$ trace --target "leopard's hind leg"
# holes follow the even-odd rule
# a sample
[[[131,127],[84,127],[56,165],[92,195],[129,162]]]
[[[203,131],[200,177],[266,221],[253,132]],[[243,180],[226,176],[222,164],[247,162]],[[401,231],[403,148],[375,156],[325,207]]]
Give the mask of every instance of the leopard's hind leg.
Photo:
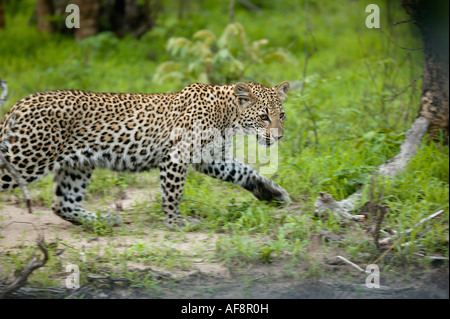
[[[88,224],[99,220],[99,218],[112,226],[120,223],[120,219],[115,215],[96,216],[98,215],[84,210],[81,206],[86,194],[87,190],[93,170],[93,168],[85,167],[81,168],[64,166],[57,171],[54,178],[56,192],[52,207],[53,212],[59,216],[75,224]]]
[[[1,192],[15,188],[19,186],[19,185],[14,179],[8,171],[5,168],[1,168],[3,169],[0,169],[0,192]]]

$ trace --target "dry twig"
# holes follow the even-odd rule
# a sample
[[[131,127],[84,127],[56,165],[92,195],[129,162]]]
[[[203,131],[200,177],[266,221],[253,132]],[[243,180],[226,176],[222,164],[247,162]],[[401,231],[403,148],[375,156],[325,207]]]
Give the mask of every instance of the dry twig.
[[[391,237],[387,237],[383,239],[387,244],[391,244],[391,246],[381,255],[372,263],[376,264],[390,251],[398,244],[404,235],[406,235],[410,234],[413,230],[417,228],[426,222],[427,222],[435,218],[440,215],[445,211],[443,209],[421,220],[411,228],[405,231],[400,233],[396,233]],[[395,243],[394,239],[396,239]],[[382,244],[381,242],[380,240],[380,244]]]
[[[361,272],[362,272],[366,273],[367,272],[356,264],[350,261],[344,257],[340,256],[335,256],[338,258],[342,260],[348,264],[352,266]]]
[[[419,75],[413,79],[411,83],[400,91],[400,92],[394,95],[390,98],[384,101],[392,101],[396,99],[399,96],[405,92],[416,83],[419,79],[423,77],[423,74],[421,74]]]
[[[43,255],[42,259],[37,256],[33,256],[31,260],[22,270],[15,279],[15,280],[0,291],[0,299],[4,299],[9,295],[20,288],[26,283],[28,278],[32,272],[41,267],[47,262],[48,258],[48,251],[46,246],[44,242],[44,238],[42,235],[38,235],[37,244],[38,248],[42,251]]]
[[[411,18],[410,19],[402,20],[398,21],[393,23],[393,25],[397,25],[405,23],[415,22],[415,19]]]
[[[413,230],[417,228],[423,224],[438,216],[444,212],[444,210],[441,210],[421,220],[411,228],[407,230],[399,235],[398,236],[410,234]]]
[[[419,50],[424,50],[424,48],[423,47],[419,48],[409,48],[401,46],[398,44],[393,40],[389,37],[389,35],[382,30],[381,29],[382,34],[392,43],[399,48],[406,50],[416,51]]]

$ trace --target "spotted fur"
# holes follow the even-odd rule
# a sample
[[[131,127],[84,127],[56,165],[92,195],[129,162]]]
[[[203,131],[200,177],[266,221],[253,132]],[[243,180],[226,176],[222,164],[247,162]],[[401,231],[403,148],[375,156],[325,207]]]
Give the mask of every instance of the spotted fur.
[[[173,132],[179,129],[190,132],[194,136],[202,133],[195,126],[199,124],[204,128],[212,128],[224,134],[227,129],[234,129],[257,135],[259,143],[270,146],[282,137],[285,115],[281,104],[289,88],[289,82],[284,82],[276,87],[267,87],[254,83],[240,83],[224,86],[190,85],[178,93],[162,94],[128,94],[96,93],[73,90],[64,90],[35,93],[21,100],[11,108],[0,123],[0,151],[26,182],[31,183],[50,173],[54,174],[55,196],[52,206],[54,213],[74,223],[97,220],[98,216],[84,210],[81,206],[94,168],[98,167],[127,172],[140,172],[159,167],[162,193],[162,207],[168,225],[184,225],[187,220],[180,215],[179,207],[188,166],[207,175],[239,185],[253,193],[258,199],[285,202],[290,200],[285,190],[260,174],[251,167],[232,158],[215,158],[211,161],[189,162],[177,160],[184,154],[190,155],[213,144],[210,139],[202,140],[197,149],[180,138],[173,138]],[[5,168],[0,168],[0,192],[19,186]],[[113,217],[103,216],[113,223],[118,222]]]

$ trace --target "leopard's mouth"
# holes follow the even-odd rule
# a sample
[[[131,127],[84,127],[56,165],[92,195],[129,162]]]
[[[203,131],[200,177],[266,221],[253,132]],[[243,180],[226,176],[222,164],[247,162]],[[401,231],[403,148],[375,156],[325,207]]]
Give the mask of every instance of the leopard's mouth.
[[[257,136],[258,144],[259,144],[266,147],[271,147],[274,143],[275,145],[276,140],[273,139],[269,137],[261,135],[258,134]]]

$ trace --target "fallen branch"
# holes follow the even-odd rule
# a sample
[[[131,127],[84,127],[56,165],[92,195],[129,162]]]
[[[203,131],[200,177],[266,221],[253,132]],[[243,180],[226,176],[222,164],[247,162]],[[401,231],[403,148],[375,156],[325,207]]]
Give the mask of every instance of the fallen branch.
[[[346,238],[342,236],[337,235],[330,232],[324,230],[320,230],[319,233],[322,236],[328,241],[345,242],[346,242]]]
[[[427,222],[435,218],[440,215],[445,211],[443,209],[421,220],[411,228],[403,232],[399,233],[393,233],[393,237],[387,237],[382,240],[380,240],[379,244],[390,245],[390,247],[380,256],[372,263],[376,264],[390,251],[398,244],[403,236],[406,235],[410,234],[413,230],[417,228],[426,222]],[[411,242],[408,242],[404,244],[407,245],[411,244]],[[394,239],[396,240],[394,243]]]
[[[341,220],[346,220],[361,221],[365,219],[365,215],[352,215],[351,212],[355,210],[355,203],[360,201],[362,194],[360,191],[358,191],[346,199],[339,202],[335,201],[332,195],[323,192],[319,192],[319,196],[314,204],[314,212],[316,216],[323,216],[325,212],[330,212],[337,216]]]
[[[445,211],[443,210],[441,210],[421,220],[415,225],[411,228],[407,230],[399,235],[398,236],[410,234],[413,230],[417,228],[423,224],[431,220],[440,215]]]
[[[0,291],[0,299],[3,299],[13,292],[24,286],[32,272],[41,267],[47,262],[48,258],[48,252],[42,235],[39,235],[37,241],[37,245],[44,255],[42,259],[37,256],[33,256],[32,260],[26,265],[18,275],[15,280]]]
[[[421,143],[422,138],[427,130],[429,123],[429,121],[423,117],[418,117],[412,125],[410,130],[406,133],[405,138],[400,148],[400,152],[394,157],[378,167],[374,174],[374,175],[386,177],[394,177],[405,169],[410,160],[414,157]],[[315,208],[314,213],[318,216],[322,216],[324,212],[330,212],[337,216],[340,220],[350,220],[359,221],[364,219],[364,215],[353,215],[350,213],[356,210],[362,196],[362,187],[359,190],[345,199],[338,202],[333,199],[332,195],[323,192],[319,192],[319,196],[314,205]]]
[[[429,122],[426,118],[422,117],[418,117],[412,125],[410,130],[406,134],[405,138],[400,148],[400,152],[394,157],[378,167],[378,172],[380,176],[391,177],[395,176],[405,169],[410,160],[416,155],[417,151],[421,144],[421,141],[423,136],[427,130]]]
[[[335,256],[338,258],[342,260],[348,264],[352,266],[361,272],[368,273],[372,273],[369,271],[367,272],[356,264],[350,261],[344,257],[340,256]]]
[[[440,215],[445,211],[443,210],[439,210],[441,211],[436,212],[425,218],[421,220],[411,228],[403,232],[399,233],[393,230],[390,230],[390,232],[380,231],[386,235],[392,235],[385,238],[383,239],[396,239],[409,234],[414,230],[425,223],[435,218]]]
[[[446,257],[442,256],[426,255],[419,253],[415,253],[413,254],[424,258],[425,258],[435,261],[446,261],[449,259]]]

